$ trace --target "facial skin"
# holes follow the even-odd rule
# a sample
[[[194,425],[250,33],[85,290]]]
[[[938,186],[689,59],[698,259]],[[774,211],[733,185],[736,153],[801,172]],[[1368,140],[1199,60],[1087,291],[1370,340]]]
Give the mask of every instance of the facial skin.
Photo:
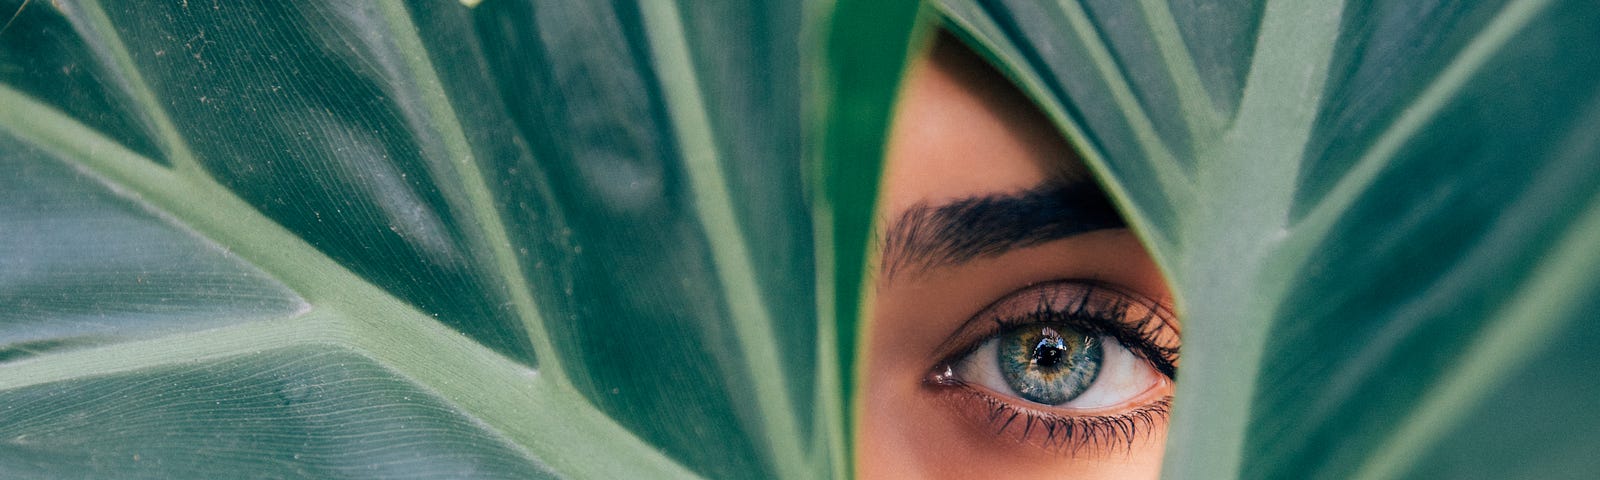
[[[911,68],[903,88],[889,142],[878,237],[883,240],[874,288],[873,315],[868,329],[858,472],[866,478],[1156,478],[1166,432],[1165,404],[1171,394],[1170,370],[1176,363],[1177,327],[1164,281],[1135,236],[1123,226],[1074,153],[1048,121],[1010,83],[955,40],[943,36]],[[1098,353],[1098,357],[1071,365],[1098,365],[1086,390],[1078,383],[1072,400],[1051,406],[1021,398],[997,365],[1061,367],[1053,353]],[[1033,347],[1058,335],[1071,348]],[[1033,396],[1050,401],[1060,391]]]

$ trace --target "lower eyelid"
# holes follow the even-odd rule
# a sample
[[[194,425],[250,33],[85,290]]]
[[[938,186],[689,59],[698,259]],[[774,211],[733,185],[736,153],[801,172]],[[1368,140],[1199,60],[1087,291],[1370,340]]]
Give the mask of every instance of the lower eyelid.
[[[943,383],[929,382],[928,386],[954,414],[975,431],[992,436],[997,440],[1035,447],[1053,453],[1072,456],[1123,454],[1139,440],[1149,438],[1151,433],[1164,431],[1171,402],[1170,381],[1139,395],[1132,408],[1124,408],[1113,411],[1075,414],[1058,412],[1005,400],[984,387],[957,382]]]

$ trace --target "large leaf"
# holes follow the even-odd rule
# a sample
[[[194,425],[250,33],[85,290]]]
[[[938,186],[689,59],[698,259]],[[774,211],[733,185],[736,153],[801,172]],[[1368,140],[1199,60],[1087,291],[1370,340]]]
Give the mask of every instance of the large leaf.
[[[601,477],[818,477],[847,466],[833,323],[819,324],[811,207],[802,192],[802,113],[831,111],[853,100],[804,105],[801,65],[828,61],[802,57],[802,18],[811,15],[799,2],[682,2],[210,1],[2,0],[0,11],[12,18],[0,32],[0,452],[0,477]],[[866,93],[865,106],[886,115],[891,80]],[[860,259],[861,245],[822,244],[828,258]],[[889,59],[904,59],[904,29],[889,33]],[[846,78],[860,71],[898,72],[893,64],[840,68]],[[846,218],[866,218],[867,201],[838,208]],[[837,82],[812,87],[824,100]]]
[[[1029,1],[941,2],[950,24],[1013,75],[1077,144],[1146,241],[1175,289],[1184,324],[1184,357],[1164,472],[1171,478],[1536,478],[1589,476],[1599,469],[1600,415],[1592,374],[1600,365],[1592,319],[1600,301],[1600,78],[1600,10],[1585,0],[1200,2],[1083,0],[1046,3]]]

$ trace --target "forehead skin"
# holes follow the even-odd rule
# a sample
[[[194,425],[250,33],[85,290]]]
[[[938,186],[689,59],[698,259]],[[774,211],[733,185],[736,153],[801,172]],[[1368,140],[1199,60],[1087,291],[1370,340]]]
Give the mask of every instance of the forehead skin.
[[[919,202],[942,203],[949,200],[997,192],[1015,192],[1039,185],[1047,176],[1066,181],[1088,180],[1088,176],[1070,147],[1025,96],[1010,86],[1009,81],[956,41],[945,36],[935,43],[926,57],[912,65],[903,88],[889,142],[882,208],[892,214]]]

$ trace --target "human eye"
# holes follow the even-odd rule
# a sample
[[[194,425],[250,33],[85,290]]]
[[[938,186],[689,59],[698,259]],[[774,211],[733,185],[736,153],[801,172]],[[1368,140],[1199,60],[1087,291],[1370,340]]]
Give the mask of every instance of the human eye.
[[[1105,448],[1131,444],[1139,436],[1164,424],[1169,407],[1178,351],[1178,332],[1172,312],[1160,303],[1123,290],[1087,281],[1057,281],[1027,287],[995,302],[964,324],[941,350],[947,352],[927,376],[925,384],[948,397],[959,415],[989,425],[996,435],[1053,450],[1072,450],[1088,447]]]

